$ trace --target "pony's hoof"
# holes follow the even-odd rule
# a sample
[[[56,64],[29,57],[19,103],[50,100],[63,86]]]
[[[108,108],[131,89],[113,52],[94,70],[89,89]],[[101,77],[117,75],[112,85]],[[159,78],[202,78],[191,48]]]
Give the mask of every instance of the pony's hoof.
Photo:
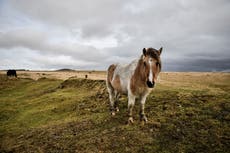
[[[147,123],[147,121],[148,121],[146,116],[142,116],[140,120],[141,120],[141,122]]]
[[[133,117],[129,117],[128,120],[128,124],[133,124],[134,122]]]
[[[116,112],[119,112],[119,108],[117,106],[115,109]]]

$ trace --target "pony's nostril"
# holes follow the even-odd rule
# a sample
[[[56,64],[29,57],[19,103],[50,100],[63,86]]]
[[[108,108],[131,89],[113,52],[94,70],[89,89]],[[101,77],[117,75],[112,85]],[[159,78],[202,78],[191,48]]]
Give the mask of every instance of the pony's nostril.
[[[155,82],[153,82],[147,81],[147,85],[149,88],[153,88],[155,84]]]

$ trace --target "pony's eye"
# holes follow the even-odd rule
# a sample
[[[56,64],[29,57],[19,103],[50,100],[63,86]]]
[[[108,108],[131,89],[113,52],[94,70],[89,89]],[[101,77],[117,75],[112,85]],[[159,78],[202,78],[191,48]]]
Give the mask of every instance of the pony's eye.
[[[161,63],[158,62],[156,62],[156,66],[157,66]]]

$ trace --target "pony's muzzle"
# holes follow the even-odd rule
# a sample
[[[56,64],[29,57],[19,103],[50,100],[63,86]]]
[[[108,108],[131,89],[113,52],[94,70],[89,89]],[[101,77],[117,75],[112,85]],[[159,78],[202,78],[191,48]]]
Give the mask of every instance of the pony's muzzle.
[[[147,85],[149,88],[153,88],[155,84],[155,82],[150,82],[149,80],[147,81]]]

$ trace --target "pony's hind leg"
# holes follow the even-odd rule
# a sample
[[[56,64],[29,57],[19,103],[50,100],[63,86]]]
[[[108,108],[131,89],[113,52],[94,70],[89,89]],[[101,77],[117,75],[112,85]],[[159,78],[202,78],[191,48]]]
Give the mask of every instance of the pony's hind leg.
[[[110,102],[110,106],[111,114],[114,115],[115,115],[115,111],[113,110],[115,110],[114,106],[116,99],[116,92],[111,83],[111,82],[113,79],[114,72],[116,68],[116,65],[112,64],[114,65],[110,65],[107,72],[107,76],[106,85],[108,90]]]
[[[108,91],[109,92],[110,106],[111,115],[114,116],[115,114],[115,105],[114,107],[116,99],[115,92],[113,89],[109,88]]]
[[[120,95],[118,91],[117,93],[115,90],[115,96],[114,107],[114,111],[119,112],[119,106],[118,108],[119,99]]]

